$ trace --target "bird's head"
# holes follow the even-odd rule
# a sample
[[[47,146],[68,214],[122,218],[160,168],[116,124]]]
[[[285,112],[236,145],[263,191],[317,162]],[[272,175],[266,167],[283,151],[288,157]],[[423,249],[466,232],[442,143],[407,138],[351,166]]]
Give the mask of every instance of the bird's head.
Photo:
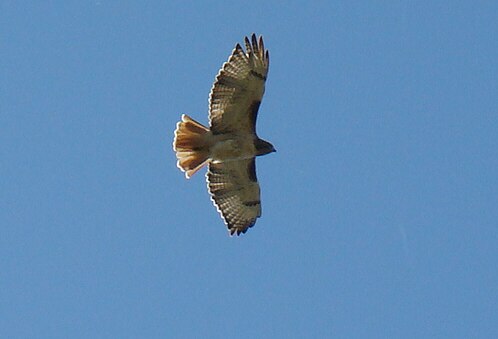
[[[266,141],[261,139],[257,139],[255,143],[255,145],[257,153],[256,155],[258,156],[268,154],[276,151],[273,145],[270,143]]]

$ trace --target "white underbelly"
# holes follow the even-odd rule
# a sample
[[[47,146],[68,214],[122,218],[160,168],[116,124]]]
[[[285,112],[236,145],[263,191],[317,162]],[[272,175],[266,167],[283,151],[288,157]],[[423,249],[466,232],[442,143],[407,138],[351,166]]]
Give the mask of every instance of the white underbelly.
[[[256,153],[255,147],[252,139],[244,138],[237,139],[231,139],[217,142],[211,147],[210,152],[210,157],[214,163],[221,162],[239,160],[245,159],[249,159],[254,157]]]

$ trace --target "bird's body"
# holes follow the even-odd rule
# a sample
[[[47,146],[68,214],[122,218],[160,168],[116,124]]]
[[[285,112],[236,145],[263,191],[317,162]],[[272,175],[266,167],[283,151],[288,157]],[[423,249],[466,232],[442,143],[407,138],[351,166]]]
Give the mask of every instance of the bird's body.
[[[177,165],[189,178],[207,163],[209,168],[207,174],[208,188],[212,199],[228,227],[231,235],[245,233],[249,227],[253,226],[256,220],[261,214],[260,191],[255,170],[255,157],[267,154],[275,151],[272,145],[257,136],[255,129],[257,115],[264,91],[264,85],[268,71],[269,59],[268,53],[264,48],[262,37],[257,40],[253,33],[251,41],[245,39],[246,53],[238,43],[229,59],[224,65],[217,76],[210,95],[210,108],[209,112],[210,128],[206,127],[184,114],[176,129],[173,145],[178,161]]]
[[[253,137],[249,135],[245,135],[239,136],[231,134],[215,136],[215,139],[218,139],[212,147],[210,151],[212,162],[216,163],[229,161],[233,161],[253,158],[256,152],[255,142]]]

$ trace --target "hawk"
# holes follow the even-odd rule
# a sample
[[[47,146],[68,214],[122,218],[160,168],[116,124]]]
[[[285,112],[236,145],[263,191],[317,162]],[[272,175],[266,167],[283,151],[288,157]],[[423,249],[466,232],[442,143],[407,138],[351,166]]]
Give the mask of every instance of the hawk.
[[[224,63],[217,76],[211,90],[209,100],[209,128],[204,126],[184,113],[176,127],[174,134],[173,148],[178,159],[177,165],[185,174],[188,179],[206,164],[209,168],[206,175],[208,189],[211,199],[225,222],[231,235],[244,233],[255,224],[257,218],[261,216],[260,189],[256,174],[255,157],[276,151],[272,144],[259,138],[256,133],[256,119],[265,88],[269,65],[269,53],[265,49],[262,37],[257,38],[253,33],[251,39],[245,38],[245,52],[240,43],[236,45],[228,61]]]

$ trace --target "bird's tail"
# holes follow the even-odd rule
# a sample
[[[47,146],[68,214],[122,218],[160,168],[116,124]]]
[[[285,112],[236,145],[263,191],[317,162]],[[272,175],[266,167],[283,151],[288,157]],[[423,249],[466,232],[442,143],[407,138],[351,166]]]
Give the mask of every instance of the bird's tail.
[[[209,129],[191,118],[187,115],[183,114],[180,122],[177,123],[173,144],[173,148],[176,154],[178,160],[177,165],[181,170],[185,172],[186,177],[189,178],[207,163],[209,156],[209,146],[206,139],[206,135],[209,131]]]

